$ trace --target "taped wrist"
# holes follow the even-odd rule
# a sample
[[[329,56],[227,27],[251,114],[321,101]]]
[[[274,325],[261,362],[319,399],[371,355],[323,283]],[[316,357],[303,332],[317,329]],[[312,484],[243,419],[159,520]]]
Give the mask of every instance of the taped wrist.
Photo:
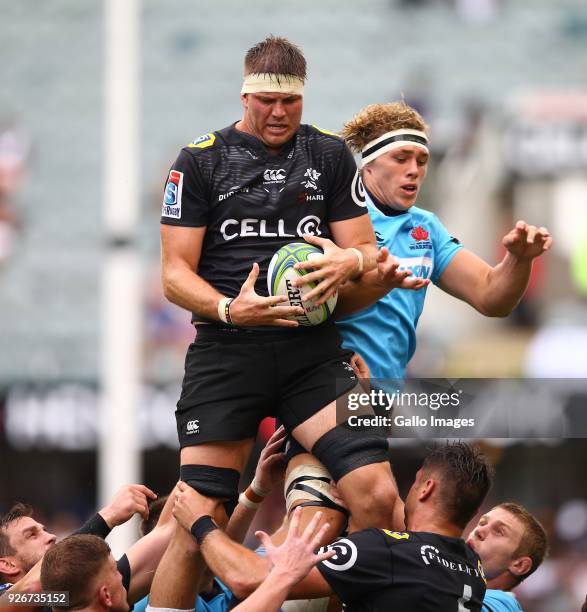
[[[212,466],[193,464],[180,466],[180,479],[185,482],[197,491],[206,497],[217,498],[225,500],[223,503],[227,516],[231,516],[238,502],[238,486],[240,475],[238,471],[230,468],[220,468]]]
[[[210,515],[205,515],[196,520],[191,526],[190,531],[193,536],[196,540],[199,545],[201,546],[204,540],[209,533],[219,528],[218,527]]]

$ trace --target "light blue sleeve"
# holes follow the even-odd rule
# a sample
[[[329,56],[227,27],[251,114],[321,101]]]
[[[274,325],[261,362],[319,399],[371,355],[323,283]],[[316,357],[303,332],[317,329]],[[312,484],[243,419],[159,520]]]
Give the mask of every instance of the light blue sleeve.
[[[512,595],[506,592],[498,590],[488,589],[485,595],[482,606],[482,612],[523,612],[523,610],[516,598]]]
[[[434,284],[437,284],[440,277],[456,253],[464,247],[451,235],[440,221],[436,215],[432,215],[434,256],[435,260],[433,273],[431,279]]]

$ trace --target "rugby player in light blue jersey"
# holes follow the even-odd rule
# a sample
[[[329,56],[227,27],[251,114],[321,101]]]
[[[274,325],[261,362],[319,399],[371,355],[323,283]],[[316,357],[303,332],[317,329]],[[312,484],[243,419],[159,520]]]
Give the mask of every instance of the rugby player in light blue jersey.
[[[362,179],[367,192],[367,206],[381,251],[378,268],[339,288],[338,325],[344,339],[344,346],[352,349],[364,357],[373,377],[403,379],[406,367],[415,350],[417,323],[423,308],[428,283],[432,282],[448,293],[467,302],[485,316],[507,316],[518,303],[525,291],[534,259],[550,248],[552,240],[546,227],[537,228],[519,220],[502,241],[508,252],[494,268],[465,248],[446,230],[435,214],[414,206],[426,174],[429,160],[427,125],[417,112],[403,102],[369,105],[344,126],[343,135],[350,147],[362,155]],[[309,242],[324,246],[324,238],[306,237]]]
[[[502,503],[483,515],[467,539],[467,543],[481,558],[487,582],[487,588],[482,607],[482,612],[522,612],[522,607],[511,591],[538,568],[546,555],[548,546],[545,530],[538,520],[524,507],[514,503]]]

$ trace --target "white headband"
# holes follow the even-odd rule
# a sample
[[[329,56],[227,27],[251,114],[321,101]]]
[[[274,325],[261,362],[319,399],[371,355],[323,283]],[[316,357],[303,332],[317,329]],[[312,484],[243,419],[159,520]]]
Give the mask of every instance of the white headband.
[[[304,80],[294,75],[286,74],[264,73],[252,73],[245,76],[241,92],[241,94],[250,93],[279,93],[297,95],[303,95],[304,89]]]
[[[393,149],[408,145],[420,147],[428,153],[428,140],[426,134],[422,131],[410,129],[401,129],[388,132],[367,144],[362,150],[362,165],[364,166],[381,155]]]

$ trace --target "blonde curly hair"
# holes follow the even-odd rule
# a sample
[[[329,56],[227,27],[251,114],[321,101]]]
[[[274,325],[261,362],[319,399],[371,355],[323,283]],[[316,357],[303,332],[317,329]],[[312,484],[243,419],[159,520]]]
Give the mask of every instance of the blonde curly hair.
[[[388,132],[400,129],[414,129],[428,133],[428,127],[419,113],[402,100],[397,102],[372,104],[365,107],[349,121],[345,124],[341,133],[351,150],[358,153],[370,142]]]

